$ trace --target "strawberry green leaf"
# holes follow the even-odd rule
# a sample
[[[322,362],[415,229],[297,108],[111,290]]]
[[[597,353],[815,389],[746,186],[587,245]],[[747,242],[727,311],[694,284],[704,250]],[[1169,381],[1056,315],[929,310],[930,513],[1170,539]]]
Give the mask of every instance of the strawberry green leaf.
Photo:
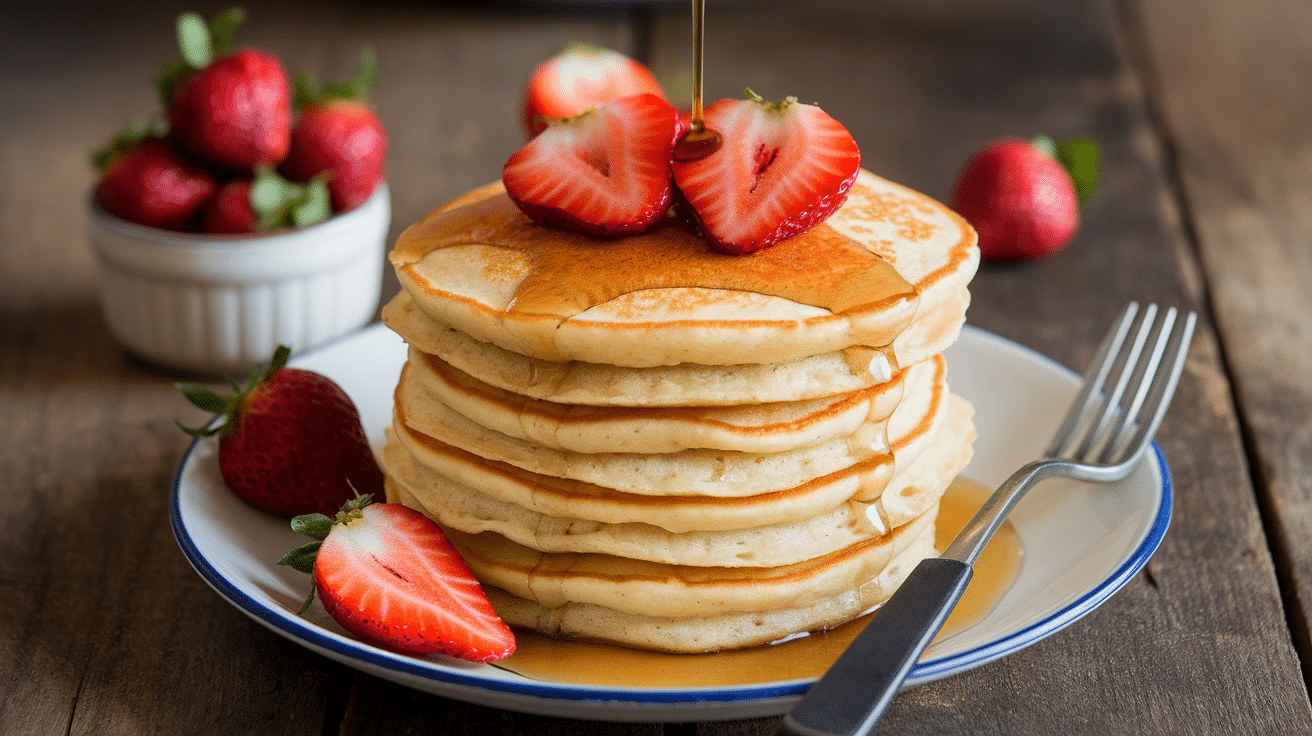
[[[1057,148],[1053,139],[1046,135],[1037,135],[1030,140],[1031,145],[1050,158],[1057,158]]]
[[[299,534],[322,540],[326,538],[336,522],[333,518],[319,513],[298,515],[291,520],[291,529]]]
[[[292,209],[292,223],[296,226],[304,226],[321,222],[327,219],[332,214],[330,196],[326,183],[322,177],[316,176],[304,187],[304,196]]]
[[[294,82],[293,97],[293,105],[294,109],[300,109],[310,104],[315,101],[318,95],[318,85],[310,75],[306,74],[302,74],[297,76]]]
[[[209,27],[198,13],[188,11],[179,15],[176,24],[177,41],[184,61],[191,67],[195,69],[202,69],[208,65],[213,57],[213,52]]]
[[[168,122],[156,118],[152,119],[135,121],[131,123],[122,131],[100,148],[93,152],[91,159],[92,166],[100,171],[104,171],[114,159],[148,137],[164,137],[168,131]]]
[[[202,386],[190,385],[178,385],[178,389],[196,407],[211,413],[221,413],[229,409],[229,400],[213,391]]]
[[[1071,176],[1078,199],[1082,202],[1086,201],[1096,189],[1098,181],[1099,151],[1095,140],[1090,137],[1082,137],[1060,143],[1056,147],[1056,157]]]
[[[285,345],[279,345],[276,349],[265,371],[265,376],[270,375],[285,366],[290,356],[290,348]]]
[[[375,88],[378,76],[376,54],[370,46],[362,49],[360,66],[348,81],[331,81],[320,84],[311,76],[307,74],[298,75],[294,83],[293,106],[298,110],[317,103],[332,99],[362,99]]]
[[[221,436],[233,425],[240,406],[247,395],[268,376],[285,365],[291,350],[286,346],[280,345],[275,352],[266,370],[258,366],[253,367],[246,386],[242,386],[230,376],[227,381],[234,390],[233,394],[224,396],[202,386],[176,384],[176,388],[194,405],[204,410],[223,415],[224,421],[209,428],[192,429],[185,426],[175,420],[175,424],[184,431],[194,436],[203,437]]]
[[[236,31],[245,20],[246,16],[245,10],[240,7],[234,7],[220,13],[213,18],[209,26],[210,43],[211,53],[216,56],[224,53],[232,47]]]
[[[372,91],[376,86],[378,74],[376,52],[370,47],[365,47],[362,51],[360,65],[351,83],[355,89],[355,97],[362,97]]]
[[[313,541],[292,550],[282,557],[277,565],[290,567],[300,572],[308,574],[313,573],[315,560],[323,541]]]
[[[178,86],[183,79],[195,71],[185,60],[178,59],[170,64],[156,81],[157,91],[162,102],[166,108],[170,105],[174,89]]]

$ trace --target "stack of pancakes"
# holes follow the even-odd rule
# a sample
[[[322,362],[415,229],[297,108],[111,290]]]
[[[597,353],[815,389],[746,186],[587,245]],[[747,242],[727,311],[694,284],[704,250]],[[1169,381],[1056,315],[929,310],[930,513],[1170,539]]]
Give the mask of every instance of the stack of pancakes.
[[[534,224],[518,211],[498,183],[473,191],[436,211],[401,234],[391,256],[403,290],[384,310],[384,321],[410,345],[383,454],[389,499],[424,511],[445,529],[507,623],[549,634],[676,652],[710,651],[758,644],[840,624],[878,606],[933,547],[937,501],[968,460],[974,435],[969,404],[949,393],[941,351],[957,337],[969,299],[967,285],[979,260],[973,231],[961,218],[927,197],[862,170],[844,206],[821,226],[750,256],[717,255],[685,224],[671,220],[640,236],[606,241]]]

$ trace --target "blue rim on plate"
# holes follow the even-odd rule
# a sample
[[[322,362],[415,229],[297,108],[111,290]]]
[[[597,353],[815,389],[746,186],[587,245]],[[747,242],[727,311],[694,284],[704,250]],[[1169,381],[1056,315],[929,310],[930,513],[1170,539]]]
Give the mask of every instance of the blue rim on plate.
[[[534,681],[486,666],[474,666],[444,658],[422,659],[381,650],[297,615],[294,609],[259,597],[262,592],[216,563],[195,539],[204,525],[220,523],[193,508],[195,494],[208,492],[190,480],[203,456],[212,464],[213,440],[196,439],[191,443],[178,467],[171,491],[171,522],[174,535],[186,558],[210,587],[239,610],[276,633],[328,657],[395,682],[448,697],[518,711],[554,716],[616,721],[662,721],[711,720],[776,715],[787,711],[809,687],[811,680],[793,680],[746,686],[645,688],[587,686]],[[936,657],[933,650],[913,668],[907,688],[969,670],[1019,650],[1065,628],[1102,604],[1142,569],[1161,542],[1171,519],[1172,488],[1168,465],[1159,445],[1154,441],[1150,456],[1157,474],[1156,509],[1137,544],[1110,574],[1081,590],[1081,594],[1034,621],[981,644]],[[380,351],[360,349],[380,342],[388,350],[396,350],[398,339],[379,324],[292,359],[293,366],[316,362],[331,368],[339,352],[354,361],[364,354],[377,363]],[[962,337],[985,351],[1009,351],[1023,361],[1034,361],[1049,371],[1055,367],[1078,382],[1077,374],[1030,349],[975,328],[965,327]],[[287,527],[281,527],[293,543],[296,538]],[[253,519],[263,514],[250,508]]]

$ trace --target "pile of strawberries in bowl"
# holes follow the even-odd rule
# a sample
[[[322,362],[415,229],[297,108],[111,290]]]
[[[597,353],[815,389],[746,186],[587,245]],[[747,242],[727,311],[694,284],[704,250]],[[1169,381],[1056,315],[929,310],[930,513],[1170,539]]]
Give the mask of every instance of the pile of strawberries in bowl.
[[[378,303],[390,215],[390,197],[384,177],[388,140],[386,129],[365,99],[377,75],[372,53],[364,51],[358,72],[346,82],[319,85],[302,75],[293,85],[278,58],[264,51],[232,44],[245,13],[235,8],[206,21],[193,12],[178,16],[176,28],[181,55],[158,80],[162,109],[154,120],[132,125],[92,155],[99,176],[89,199],[89,237],[100,262],[102,305],[111,330],[129,352],[164,366],[214,373],[246,370],[283,344],[299,351],[362,326],[374,317]]]

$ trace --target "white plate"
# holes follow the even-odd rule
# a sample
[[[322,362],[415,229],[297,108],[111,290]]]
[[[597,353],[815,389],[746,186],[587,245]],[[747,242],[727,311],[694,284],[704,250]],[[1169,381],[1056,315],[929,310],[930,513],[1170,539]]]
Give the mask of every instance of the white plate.
[[[350,638],[317,605],[304,617],[295,614],[308,590],[309,577],[274,564],[284,553],[305,540],[291,531],[286,521],[252,509],[227,491],[218,472],[213,440],[197,440],[182,459],[173,488],[172,523],[178,543],[195,569],[222,597],[262,625],[314,651],[379,677],[438,695],[489,706],[550,716],[617,721],[691,721],[755,717],[782,714],[798,701],[811,681],[795,680],[737,687],[608,688],[537,682],[497,668],[442,657],[418,658],[385,651]],[[1126,481],[1106,486],[1051,479],[1029,494],[1010,516],[1026,553],[1017,581],[988,615],[975,624],[937,643],[912,671],[908,687],[958,673],[1019,650],[1071,624],[1101,604],[1143,567],[1166,532],[1171,512],[1171,488],[1165,459],[1158,445]],[[967,476],[991,487],[1040,453],[1078,386],[1079,376],[1043,356],[991,334],[968,327],[948,354],[951,389],[974,403],[979,437]],[[392,391],[405,357],[404,343],[386,328],[375,326],[295,359],[292,364],[324,373],[342,385],[359,406],[370,440],[381,442],[383,428],[390,420]]]

